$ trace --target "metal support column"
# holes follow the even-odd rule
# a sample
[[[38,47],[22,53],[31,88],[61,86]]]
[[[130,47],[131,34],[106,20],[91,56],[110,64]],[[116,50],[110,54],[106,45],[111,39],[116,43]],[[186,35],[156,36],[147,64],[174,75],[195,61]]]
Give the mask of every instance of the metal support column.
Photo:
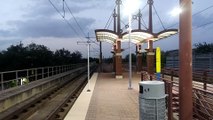
[[[116,78],[123,78],[122,73],[122,62],[121,47],[121,31],[120,16],[120,6],[122,2],[120,1],[122,0],[116,0],[117,8],[117,33],[119,37],[116,41],[116,48],[117,46],[115,55],[116,57],[116,62],[115,60],[116,64],[116,68],[115,75],[116,73]]]
[[[137,50],[136,49],[137,53],[136,52],[137,56],[137,71],[139,74],[142,70],[142,53],[141,44],[137,44],[137,48],[136,46]]]
[[[155,56],[153,49],[153,41],[151,40],[149,40],[148,45],[149,46],[147,54],[147,66],[148,74],[150,75],[150,79],[152,79],[152,77],[151,77],[154,73],[154,54]],[[152,15],[152,6],[154,1],[152,0],[148,0],[147,2],[149,5],[149,30],[148,28],[149,32],[149,33],[153,34],[153,30]]]
[[[180,68],[179,73],[179,85],[180,105],[180,112],[179,110],[180,116],[180,120],[192,120],[193,118],[193,110],[192,91],[192,23],[191,0],[180,0],[180,8],[184,10],[183,11],[180,15],[180,31],[179,36],[180,34],[179,41],[179,61],[180,59],[179,68]]]

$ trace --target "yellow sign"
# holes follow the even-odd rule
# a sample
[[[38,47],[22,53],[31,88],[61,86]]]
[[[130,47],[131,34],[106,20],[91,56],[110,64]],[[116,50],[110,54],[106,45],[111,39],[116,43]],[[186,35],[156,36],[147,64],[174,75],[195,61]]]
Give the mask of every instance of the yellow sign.
[[[160,73],[161,71],[161,52],[160,47],[157,47],[156,50],[156,73]]]

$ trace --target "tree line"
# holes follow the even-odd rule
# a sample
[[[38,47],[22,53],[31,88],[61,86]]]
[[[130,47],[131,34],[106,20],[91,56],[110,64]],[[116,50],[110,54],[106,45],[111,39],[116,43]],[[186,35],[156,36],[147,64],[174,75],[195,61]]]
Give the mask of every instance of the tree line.
[[[70,51],[63,48],[55,51],[52,51],[47,47],[43,45],[39,45],[34,43],[28,44],[30,45],[25,46],[21,43],[20,43],[16,45],[12,45],[5,50],[1,51],[0,52],[0,71],[5,71],[21,69],[33,68],[37,67],[54,66],[59,65],[72,64],[86,62],[85,59],[82,59],[82,55],[79,51],[75,51],[71,53]]]

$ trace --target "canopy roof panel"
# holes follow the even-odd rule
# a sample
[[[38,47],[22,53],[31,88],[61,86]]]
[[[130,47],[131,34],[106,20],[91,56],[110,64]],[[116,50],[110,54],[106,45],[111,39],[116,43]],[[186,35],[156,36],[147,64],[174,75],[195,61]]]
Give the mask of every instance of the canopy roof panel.
[[[150,39],[154,41],[155,41],[166,38],[178,33],[178,29],[167,29],[165,30],[164,30],[156,34],[154,34],[154,38]]]
[[[135,29],[137,30],[132,30],[130,35],[131,39],[131,42],[136,43],[134,44],[141,43],[145,43],[149,40],[157,41],[158,40],[163,39],[178,33],[178,30],[176,29],[167,29],[162,31],[158,33],[149,33],[149,31],[145,30]],[[95,32],[97,41],[107,42],[112,44],[116,42],[116,38],[117,40],[119,36],[114,31],[106,29],[99,29],[95,30]],[[121,42],[128,42],[129,40],[129,34],[130,33],[126,32],[122,34],[122,38]]]
[[[134,44],[139,43],[143,43],[147,42],[148,39],[153,38],[153,35],[149,33],[147,33],[149,32],[145,30],[141,30],[137,29],[138,30],[132,30],[131,35],[130,33],[131,40],[131,42],[136,43]],[[126,42],[129,41],[129,33],[127,32],[126,32],[122,34],[122,42]]]
[[[109,43],[113,43],[111,44],[115,43],[115,42],[118,37],[118,36],[114,31],[106,29],[99,29],[95,30],[95,32],[97,41],[108,42]]]

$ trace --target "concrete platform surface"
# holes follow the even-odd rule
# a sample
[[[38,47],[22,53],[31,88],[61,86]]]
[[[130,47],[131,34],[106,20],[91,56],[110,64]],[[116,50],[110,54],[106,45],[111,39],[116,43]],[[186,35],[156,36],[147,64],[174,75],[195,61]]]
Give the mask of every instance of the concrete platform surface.
[[[132,90],[129,90],[128,87],[129,80],[128,79],[128,73],[124,73],[122,79],[115,79],[113,73],[98,73],[100,74],[95,73],[92,77],[90,81],[90,86],[91,92],[86,92],[88,88],[88,86],[86,86],[74,105],[67,115],[65,119],[66,120],[138,120],[139,118],[138,100],[139,90],[138,84],[140,81],[140,75],[136,74],[133,75],[132,82]]]
[[[115,79],[113,74],[111,73],[100,73],[98,77],[96,84],[90,104],[89,108],[87,113],[86,120],[137,120],[139,119],[138,98],[139,93],[138,90],[138,84],[140,80],[140,75],[135,74],[132,76],[134,76],[132,80],[132,88],[134,89],[130,90],[128,88],[128,73],[124,73],[123,75],[123,79]]]
[[[85,120],[86,115],[89,107],[90,102],[94,89],[95,85],[98,75],[98,73],[94,73],[90,80],[89,84],[87,84],[78,98],[73,106],[68,113],[64,120]],[[89,88],[90,92],[87,91]]]

